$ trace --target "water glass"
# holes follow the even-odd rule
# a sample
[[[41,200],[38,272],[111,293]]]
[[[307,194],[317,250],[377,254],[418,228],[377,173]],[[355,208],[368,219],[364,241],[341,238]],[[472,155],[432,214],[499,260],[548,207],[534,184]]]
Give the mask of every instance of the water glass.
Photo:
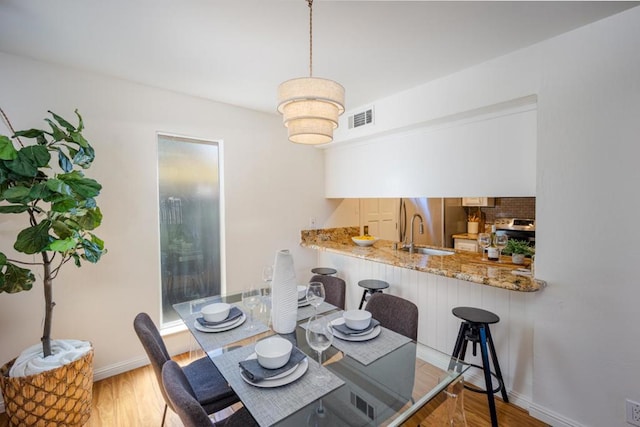
[[[491,235],[488,233],[479,233],[478,236],[478,243],[482,249],[483,250],[482,255],[482,259],[484,260],[488,260],[485,256],[486,252],[486,248],[488,248],[491,244]]]
[[[261,294],[261,290],[256,287],[252,286],[249,288],[244,290],[242,294],[242,301],[244,306],[250,310],[250,320],[249,325],[244,329],[251,330],[255,328],[253,318],[253,310],[261,303],[262,299]]]
[[[500,261],[502,253],[502,251],[507,244],[508,240],[508,236],[505,234],[497,234],[496,237],[496,246],[498,247],[498,251],[499,261]]]
[[[322,303],[325,299],[325,290],[323,284],[320,282],[310,282],[307,289],[307,299],[311,305],[315,308],[316,314],[318,308]]]
[[[316,377],[317,383],[321,383],[328,380],[330,377],[328,372],[322,365],[322,353],[331,346],[333,339],[333,333],[329,318],[326,316],[316,314],[308,320],[306,331],[306,338],[310,347],[318,353],[318,361],[320,368],[318,375]]]

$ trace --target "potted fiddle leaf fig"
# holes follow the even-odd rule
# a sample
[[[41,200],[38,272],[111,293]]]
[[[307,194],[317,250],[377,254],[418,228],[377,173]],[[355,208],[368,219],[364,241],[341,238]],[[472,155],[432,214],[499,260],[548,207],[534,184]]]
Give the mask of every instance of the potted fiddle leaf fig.
[[[0,109],[5,124],[11,132],[10,136],[0,135],[0,215],[22,216],[26,227],[17,233],[11,254],[6,252],[8,248],[0,247],[0,292],[9,294],[30,290],[36,281],[35,268],[41,277],[44,296],[44,323],[41,343],[26,350],[18,357],[0,368],[0,386],[11,425],[82,425],[89,419],[91,407],[91,390],[93,378],[93,349],[90,342],[73,340],[52,340],[53,283],[63,267],[71,260],[78,268],[85,262],[96,263],[106,251],[104,243],[93,231],[101,224],[102,214],[95,201],[102,187],[96,180],[85,176],[83,171],[89,168],[94,160],[94,150],[82,134],[84,127],[82,118],[76,109],[78,124],[74,125],[49,110],[51,118],[45,118],[49,128],[15,131],[4,112]],[[36,396],[44,390],[50,390],[56,397],[50,399]],[[67,387],[60,384],[65,380],[71,381]]]

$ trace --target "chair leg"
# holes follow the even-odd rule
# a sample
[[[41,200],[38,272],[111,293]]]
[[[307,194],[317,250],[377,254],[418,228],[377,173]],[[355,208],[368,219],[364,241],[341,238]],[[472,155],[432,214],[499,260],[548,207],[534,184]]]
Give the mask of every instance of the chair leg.
[[[494,365],[494,368],[501,387],[501,392],[503,399],[504,403],[510,403],[507,394],[506,389],[502,375],[495,349],[489,327],[486,331],[489,348]]]
[[[364,303],[366,299],[367,292],[366,288],[363,293],[359,307],[359,309],[362,309]]]
[[[487,338],[485,325],[480,325],[479,330],[481,343],[480,343],[483,366],[487,396],[490,412],[492,427],[498,427],[497,415],[494,398],[493,390],[487,345]]]
[[[163,427],[164,426],[167,412],[168,406],[169,405],[165,404],[163,414],[161,425],[161,427]]]

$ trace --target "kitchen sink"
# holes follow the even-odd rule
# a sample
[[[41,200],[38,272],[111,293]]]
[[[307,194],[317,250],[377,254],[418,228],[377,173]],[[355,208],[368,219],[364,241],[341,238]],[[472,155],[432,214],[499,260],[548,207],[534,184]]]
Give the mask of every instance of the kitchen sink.
[[[414,253],[422,254],[427,255],[446,256],[455,254],[455,252],[453,251],[436,249],[421,247],[414,247]],[[409,249],[408,247],[404,247],[400,249],[404,251],[409,253]]]

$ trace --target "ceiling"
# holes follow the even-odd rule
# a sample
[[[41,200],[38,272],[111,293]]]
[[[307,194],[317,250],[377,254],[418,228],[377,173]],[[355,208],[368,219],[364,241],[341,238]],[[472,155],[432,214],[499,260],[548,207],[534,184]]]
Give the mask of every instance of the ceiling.
[[[54,0],[0,0],[0,51],[65,65],[252,109],[275,113],[277,85],[286,79],[308,76],[309,56],[308,6],[305,0]],[[345,86],[347,110],[536,43],[635,6],[640,2],[587,1],[495,2],[364,1],[316,0],[313,9],[313,76],[334,79]]]

